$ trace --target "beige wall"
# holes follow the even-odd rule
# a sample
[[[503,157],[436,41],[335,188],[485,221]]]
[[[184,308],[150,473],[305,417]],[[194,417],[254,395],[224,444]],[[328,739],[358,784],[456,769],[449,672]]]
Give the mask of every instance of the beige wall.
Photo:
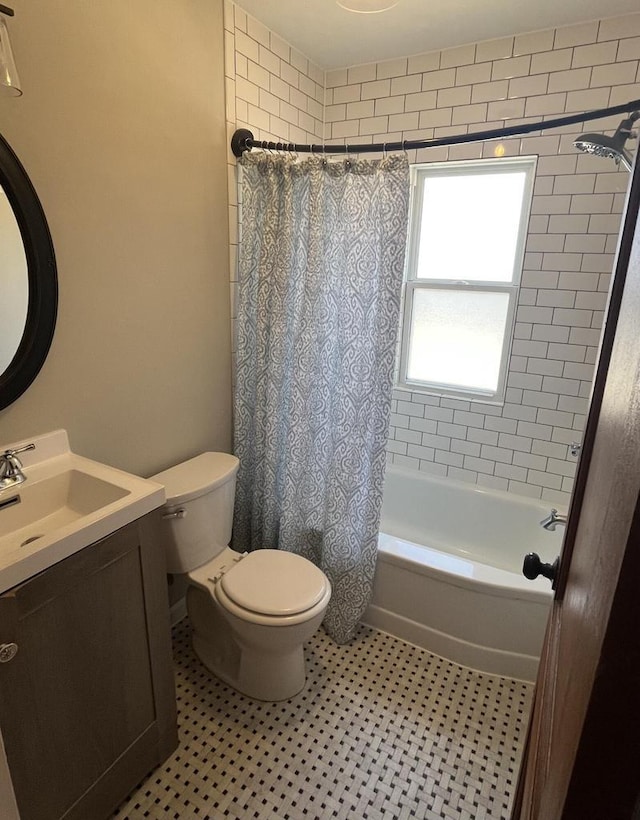
[[[47,214],[57,256],[60,296],[58,322],[50,355],[35,382],[19,400],[0,413],[0,443],[61,427],[67,428],[75,451],[145,476],[204,449],[229,449],[231,428],[228,233],[224,107],[222,0],[143,0],[100,3],[77,0],[16,0],[10,32],[25,95],[18,100],[0,97],[0,130],[26,167]]]

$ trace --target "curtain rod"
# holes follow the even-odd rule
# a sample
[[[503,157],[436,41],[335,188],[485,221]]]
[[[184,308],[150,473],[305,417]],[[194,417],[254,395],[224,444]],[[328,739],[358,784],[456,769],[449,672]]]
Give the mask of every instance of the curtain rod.
[[[299,144],[256,140],[249,129],[237,129],[231,140],[231,148],[234,155],[239,158],[244,152],[253,148],[300,153],[323,154],[340,154],[384,152],[436,147],[496,139],[556,128],[634,111],[640,109],[640,100],[635,100],[615,106],[547,120],[472,133],[461,134],[437,139],[405,140],[385,143],[365,144]]]

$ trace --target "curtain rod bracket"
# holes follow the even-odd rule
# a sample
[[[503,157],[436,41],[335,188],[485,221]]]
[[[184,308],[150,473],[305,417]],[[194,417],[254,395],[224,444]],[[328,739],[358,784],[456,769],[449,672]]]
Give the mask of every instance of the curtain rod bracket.
[[[254,135],[249,129],[238,129],[233,134],[231,142],[231,148],[233,153],[236,158],[240,158],[244,152],[250,150],[254,142]]]

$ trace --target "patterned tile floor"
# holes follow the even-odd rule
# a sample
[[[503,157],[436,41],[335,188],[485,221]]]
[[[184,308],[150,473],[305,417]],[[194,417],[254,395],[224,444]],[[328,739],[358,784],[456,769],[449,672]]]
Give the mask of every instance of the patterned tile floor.
[[[190,645],[190,628],[187,618],[173,630],[179,720],[180,746],[166,763],[153,772],[114,814],[120,820],[221,818],[269,820],[355,820],[402,820],[406,818],[476,820],[508,818],[532,690],[529,684],[470,671],[363,625],[352,644],[339,648],[321,630],[306,647],[308,678],[305,690],[287,703],[260,703],[244,697],[212,677],[195,657]]]

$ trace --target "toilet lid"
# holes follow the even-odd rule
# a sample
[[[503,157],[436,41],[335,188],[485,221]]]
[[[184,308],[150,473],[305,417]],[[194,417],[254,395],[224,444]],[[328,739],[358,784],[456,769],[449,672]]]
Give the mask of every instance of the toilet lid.
[[[234,478],[237,472],[239,464],[237,457],[226,453],[216,452],[205,452],[185,462],[181,463],[153,476],[152,480],[164,485],[167,504],[171,506],[188,502],[205,494],[215,489]]]
[[[234,603],[243,608],[261,614],[279,616],[296,614],[311,608],[321,600],[326,591],[327,579],[323,572],[306,559],[286,551],[267,549],[261,549],[250,553],[221,577],[220,582],[225,593]]]

